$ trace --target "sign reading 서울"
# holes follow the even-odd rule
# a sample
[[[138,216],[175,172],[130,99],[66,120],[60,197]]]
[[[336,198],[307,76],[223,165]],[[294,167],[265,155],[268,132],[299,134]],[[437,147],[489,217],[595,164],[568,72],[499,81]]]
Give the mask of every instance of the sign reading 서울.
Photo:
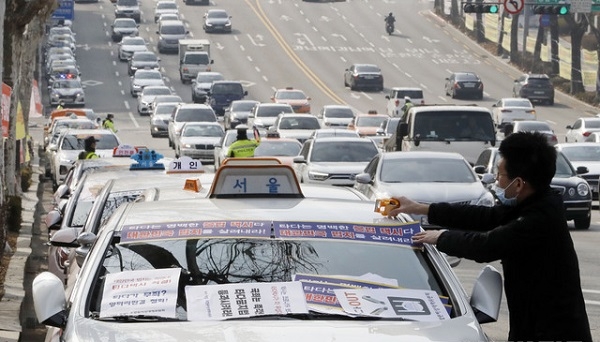
[[[52,19],[59,20],[61,19],[66,20],[74,20],[74,0],[58,0],[58,4],[59,4],[58,8],[54,11],[52,15]]]

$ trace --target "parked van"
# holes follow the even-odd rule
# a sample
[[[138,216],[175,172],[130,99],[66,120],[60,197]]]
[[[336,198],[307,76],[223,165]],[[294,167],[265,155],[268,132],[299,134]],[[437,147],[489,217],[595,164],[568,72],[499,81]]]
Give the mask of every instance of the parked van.
[[[189,33],[185,26],[183,22],[179,20],[166,20],[160,21],[157,32],[158,36],[157,50],[158,48],[159,53],[168,52],[179,52],[179,40],[186,38]]]
[[[242,86],[241,82],[235,81],[214,81],[208,93],[207,103],[212,107],[216,114],[222,116],[226,107],[230,105],[232,101],[243,99],[248,93]]]
[[[417,150],[451,152],[461,153],[472,165],[476,162],[478,156],[485,148],[496,145],[497,141],[492,115],[489,109],[477,106],[451,105],[426,105],[413,107],[408,111],[407,121],[399,124],[395,134],[385,145],[386,151],[410,151]]]

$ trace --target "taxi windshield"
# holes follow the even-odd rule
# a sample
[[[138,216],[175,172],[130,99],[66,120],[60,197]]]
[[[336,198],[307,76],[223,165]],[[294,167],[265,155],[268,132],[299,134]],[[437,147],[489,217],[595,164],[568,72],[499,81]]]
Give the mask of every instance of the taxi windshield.
[[[180,270],[176,290],[173,294],[176,304],[177,319],[186,320],[203,306],[190,306],[190,288],[201,288],[211,285],[287,282],[298,279],[298,275],[321,277],[341,275],[358,279],[367,275],[374,275],[391,287],[435,291],[442,296],[443,291],[426,260],[425,254],[419,250],[387,243],[352,243],[327,239],[308,240],[256,238],[157,239],[144,242],[122,242],[118,232],[106,250],[89,299],[91,316],[96,316],[108,306],[101,306],[102,297],[110,283],[105,283],[110,276],[126,276],[130,271]],[[394,260],[394,262],[381,262],[381,260]]]

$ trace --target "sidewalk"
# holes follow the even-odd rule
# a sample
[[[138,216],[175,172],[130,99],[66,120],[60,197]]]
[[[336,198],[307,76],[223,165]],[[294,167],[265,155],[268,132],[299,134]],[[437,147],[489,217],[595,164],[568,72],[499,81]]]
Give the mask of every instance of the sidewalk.
[[[51,185],[43,180],[43,172],[40,166],[40,155],[43,136],[43,128],[44,118],[31,119],[29,131],[34,140],[34,146],[35,156],[32,162],[34,173],[32,177],[32,184],[28,191],[22,194],[22,222],[14,254],[12,255],[4,284],[5,294],[0,302],[0,342],[13,342],[22,341],[26,342],[41,341],[37,335],[46,328],[42,325],[38,324],[34,314],[31,296],[31,285],[34,277],[47,268],[47,234],[41,221],[50,203],[52,190]]]

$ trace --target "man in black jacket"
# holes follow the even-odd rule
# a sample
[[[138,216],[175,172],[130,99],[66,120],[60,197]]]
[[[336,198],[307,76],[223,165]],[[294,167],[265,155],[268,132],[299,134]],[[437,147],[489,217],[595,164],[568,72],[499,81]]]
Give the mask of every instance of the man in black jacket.
[[[449,230],[428,230],[414,235],[413,242],[435,244],[439,250],[448,254],[481,262],[502,261],[510,327],[508,341],[592,341],[591,333],[581,288],[578,260],[566,221],[561,197],[550,189],[550,183],[555,173],[556,151],[541,133],[518,132],[506,137],[499,146],[500,159],[496,176],[495,193],[502,205],[487,207],[443,203],[421,204],[404,197],[397,198],[401,206],[390,213],[393,217],[401,212],[412,214],[428,215],[428,222],[444,227]]]

